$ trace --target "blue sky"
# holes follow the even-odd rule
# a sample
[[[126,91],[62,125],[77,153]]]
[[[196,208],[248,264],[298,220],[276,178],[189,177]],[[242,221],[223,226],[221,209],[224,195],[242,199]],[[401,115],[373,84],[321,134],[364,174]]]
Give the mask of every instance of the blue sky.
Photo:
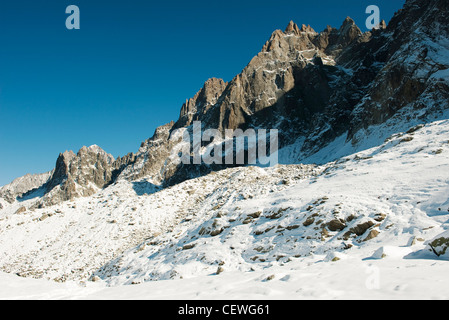
[[[291,19],[299,24],[310,24],[318,33],[328,25],[339,27],[347,15],[352,17],[361,29],[365,32],[366,6],[373,4],[378,5],[381,11],[381,18],[388,22],[396,11],[402,7],[406,0],[286,1],[249,0],[209,1],[167,1],[161,2],[138,0],[121,1],[91,0],[17,0],[0,2],[0,186],[27,173],[41,173],[52,169],[59,153],[68,150],[78,151],[83,145],[97,144],[115,157],[137,151],[141,142],[152,136],[155,128],[177,118],[183,102],[194,95],[209,77],[219,77],[229,81],[244,68],[253,56],[257,54],[275,29],[284,29]],[[81,13],[81,30],[66,30],[65,22],[68,15],[64,11],[68,5],[77,5]]]

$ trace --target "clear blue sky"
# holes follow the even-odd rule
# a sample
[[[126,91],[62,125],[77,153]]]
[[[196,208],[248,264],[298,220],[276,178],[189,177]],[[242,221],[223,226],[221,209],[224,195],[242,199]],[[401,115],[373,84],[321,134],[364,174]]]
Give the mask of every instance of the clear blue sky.
[[[59,153],[68,150],[78,151],[83,145],[96,144],[115,156],[137,151],[141,142],[150,137],[158,126],[177,119],[183,102],[194,95],[209,77],[220,77],[229,82],[259,51],[275,29],[284,29],[291,19],[299,24],[309,24],[317,31],[323,31],[327,24],[338,28],[348,15],[365,31],[366,7],[371,4],[379,5],[381,17],[388,22],[396,11],[402,7],[406,0],[286,1],[249,0],[207,1],[85,0],[15,0],[0,2],[0,185],[7,184],[15,178],[28,173],[41,173],[52,169]],[[73,4],[81,9],[81,30],[66,30],[66,7]]]

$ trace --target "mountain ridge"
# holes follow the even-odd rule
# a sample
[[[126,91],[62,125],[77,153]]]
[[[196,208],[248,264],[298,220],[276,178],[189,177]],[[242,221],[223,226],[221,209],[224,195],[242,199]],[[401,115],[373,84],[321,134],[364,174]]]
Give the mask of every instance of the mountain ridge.
[[[289,269],[292,263],[305,269],[310,263],[336,263],[346,259],[364,265],[376,264],[380,260],[394,268],[398,258],[431,263],[448,258],[447,222],[449,209],[448,188],[449,121],[449,10],[447,0],[409,0],[387,25],[362,33],[350,18],[346,18],[339,29],[329,27],[318,34],[308,27],[289,23],[286,29],[274,31],[269,40],[243,70],[230,81],[211,78],[182,106],[179,119],[157,128],[152,137],[142,142],[138,151],[115,159],[98,146],[84,147],[77,152],[69,151],[59,154],[54,171],[27,182],[14,198],[15,186],[10,186],[9,202],[0,197],[0,270],[26,277],[41,277],[59,281],[103,281],[109,285],[137,284],[142,282],[216,275],[225,272],[257,272]],[[280,164],[273,167],[220,165],[184,165],[178,157],[185,145],[177,129],[184,129],[191,134],[193,121],[201,121],[204,130],[279,128]],[[279,280],[269,275],[260,281]],[[208,144],[204,143],[200,152],[206,152]]]

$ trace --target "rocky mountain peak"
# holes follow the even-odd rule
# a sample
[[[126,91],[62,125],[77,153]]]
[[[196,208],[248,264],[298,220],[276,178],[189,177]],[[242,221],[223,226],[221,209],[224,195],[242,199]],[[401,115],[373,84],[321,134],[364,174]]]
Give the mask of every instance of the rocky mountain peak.
[[[315,30],[309,25],[306,26],[304,23],[301,28],[301,32],[304,32],[309,33],[316,34]]]
[[[227,84],[223,79],[215,78],[211,78],[206,81],[201,89],[196,93],[194,97],[187,100],[183,105],[181,109],[180,115],[180,119],[178,121],[178,126],[187,126],[191,124],[194,119],[208,111],[212,106],[216,104],[219,98],[223,92],[226,88]]]
[[[339,30],[339,34],[338,45],[344,47],[348,45],[353,41],[359,37],[362,33],[361,31],[355,23],[353,19],[349,17],[347,17],[344,21],[342,25]]]
[[[349,25],[355,25],[355,21],[350,17],[348,15],[343,22],[342,26],[340,27],[343,28],[344,28],[348,26]]]
[[[52,189],[61,183],[68,175],[69,170],[72,159],[76,158],[76,154],[72,151],[67,150],[66,152],[60,153],[56,161],[55,170],[51,178],[47,187],[50,191]]]
[[[275,127],[281,129],[280,145],[284,146],[294,142],[298,136],[305,140],[301,147],[302,155],[314,153],[341,135],[348,133],[349,140],[353,138],[353,133],[361,128],[362,123],[380,123],[392,116],[395,112],[415,99],[424,89],[423,79],[410,80],[417,77],[405,72],[404,59],[415,54],[410,50],[401,52],[402,58],[398,59],[395,54],[403,44],[405,48],[416,45],[410,36],[390,38],[392,29],[383,22],[378,30],[363,33],[352,18],[346,17],[338,29],[330,26],[317,35],[309,25],[300,27],[291,20],[284,31],[275,30],[259,54],[252,59],[245,69],[230,82],[214,107],[201,114],[197,113],[197,119],[201,120],[206,128],[229,129],[259,127],[271,128]],[[417,10],[417,3],[426,3],[430,7],[436,3],[444,10],[444,1],[408,0],[404,10],[396,14],[392,21],[396,26],[394,31],[405,29],[410,30],[405,24],[409,19],[407,11],[414,15],[413,22],[421,21],[421,27],[430,21],[429,10]],[[383,67],[393,62],[401,65],[400,69]],[[431,64],[422,66],[423,70],[433,69]],[[397,78],[399,74],[409,80],[403,82]],[[441,13],[431,18],[441,20]],[[369,113],[362,106],[373,108]],[[392,95],[391,88],[400,89]],[[445,23],[438,28],[445,29]],[[390,108],[394,103],[395,109]],[[185,171],[182,175],[187,176]]]
[[[84,146],[78,151],[77,156],[81,158],[91,157],[94,158],[100,158],[105,162],[109,164],[111,164],[115,161],[114,157],[110,154],[109,154],[100,147],[97,145],[93,145],[88,147]]]
[[[286,34],[292,34],[299,35],[302,33],[309,33],[316,34],[315,30],[309,25],[302,24],[301,28],[299,28],[297,24],[295,22],[291,21],[290,21],[284,32]]]
[[[292,21],[290,21],[284,32],[284,33],[289,34],[289,33],[293,33],[297,35],[299,35],[299,34],[301,31],[298,26],[297,24]]]
[[[205,83],[201,91],[200,90],[199,100],[201,100],[207,104],[214,104],[223,92],[226,87],[227,83],[222,79],[216,78],[209,78]]]
[[[45,186],[46,190],[46,194],[42,201],[39,205],[44,205],[53,204],[72,199],[81,196],[88,196],[98,191],[98,189],[103,188],[111,183],[114,169],[114,157],[106,152],[96,144],[89,147],[83,146],[76,154],[72,151],[67,151],[60,154],[56,162],[54,173]]]

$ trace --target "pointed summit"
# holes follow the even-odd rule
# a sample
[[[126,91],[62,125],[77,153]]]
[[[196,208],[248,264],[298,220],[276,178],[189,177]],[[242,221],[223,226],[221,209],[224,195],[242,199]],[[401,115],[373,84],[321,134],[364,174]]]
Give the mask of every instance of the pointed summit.
[[[177,122],[175,126],[176,128],[183,126],[190,125],[194,118],[197,114],[201,114],[205,112],[218,101],[218,100],[228,84],[223,79],[217,78],[211,78],[206,81],[201,89],[196,93],[194,97],[186,100],[181,109],[180,117]]]
[[[292,21],[290,21],[286,29],[285,28],[285,33],[287,34],[294,33],[299,36],[300,30],[297,24]]]
[[[343,22],[338,32],[339,34],[339,38],[338,43],[344,47],[345,46],[346,46],[361,35],[362,33],[361,31],[355,23],[353,19],[348,16]]]
[[[297,24],[292,21],[290,21],[287,27],[284,32],[284,33],[288,34],[295,33],[293,34],[298,35],[301,33],[311,33],[316,34],[315,30],[309,25],[302,24],[301,29],[300,29]]]
[[[304,23],[301,28],[301,32],[312,33],[316,34],[315,30],[309,25],[306,26]]]
[[[351,17],[347,16],[344,21],[342,27],[349,24],[351,25],[355,25],[355,22]]]

